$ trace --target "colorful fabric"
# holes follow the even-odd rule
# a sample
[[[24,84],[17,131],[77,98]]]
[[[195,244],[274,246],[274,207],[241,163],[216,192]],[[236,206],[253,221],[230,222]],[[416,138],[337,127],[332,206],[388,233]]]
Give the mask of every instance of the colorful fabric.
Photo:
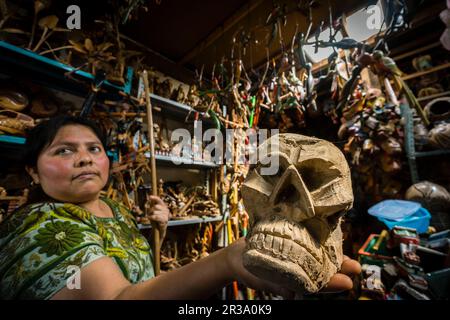
[[[126,278],[132,283],[137,283],[148,279],[154,276],[150,246],[144,236],[140,233],[135,220],[129,210],[115,202],[106,198],[102,200],[110,206],[114,214],[114,218],[101,218],[76,205],[68,203],[41,203],[28,206],[11,215],[0,224],[0,299],[48,299],[65,287],[76,269],[80,269],[99,258],[107,256],[112,258],[120,268]]]

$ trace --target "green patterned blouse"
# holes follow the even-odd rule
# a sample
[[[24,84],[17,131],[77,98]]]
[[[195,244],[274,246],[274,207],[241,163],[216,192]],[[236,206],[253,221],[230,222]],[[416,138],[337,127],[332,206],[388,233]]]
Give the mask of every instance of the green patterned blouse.
[[[114,218],[103,218],[97,217],[77,205],[66,203],[40,203],[27,206],[11,215],[0,224],[0,299],[49,299],[74,279],[74,270],[80,269],[96,259],[106,256],[111,257],[118,265],[127,279],[132,283],[136,283],[152,278],[154,274],[151,251],[148,243],[144,236],[140,233],[134,218],[127,208],[109,199],[102,198],[111,208],[114,214]]]

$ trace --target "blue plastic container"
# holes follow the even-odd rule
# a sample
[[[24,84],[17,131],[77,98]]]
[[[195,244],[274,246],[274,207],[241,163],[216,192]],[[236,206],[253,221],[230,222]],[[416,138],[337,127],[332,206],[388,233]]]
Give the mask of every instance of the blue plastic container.
[[[391,230],[393,227],[398,226],[412,228],[416,229],[418,233],[423,233],[427,232],[430,222],[431,216],[428,210],[422,207],[419,210],[412,214],[407,216],[399,221],[394,220],[390,220],[385,218],[377,217],[382,222]]]
[[[415,213],[421,208],[421,204],[417,202],[410,201],[404,200],[384,200],[369,208],[368,213],[373,216],[380,218],[391,220],[399,221],[404,219],[409,216]]]

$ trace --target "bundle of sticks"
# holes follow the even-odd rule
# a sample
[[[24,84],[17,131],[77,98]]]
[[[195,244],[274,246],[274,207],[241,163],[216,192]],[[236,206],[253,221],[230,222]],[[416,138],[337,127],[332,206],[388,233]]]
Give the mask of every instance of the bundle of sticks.
[[[167,204],[172,214],[172,219],[185,219],[194,216],[216,216],[220,214],[220,211],[218,205],[206,191],[204,187],[200,187],[188,188],[180,184],[167,183],[163,187],[163,192],[160,196]]]

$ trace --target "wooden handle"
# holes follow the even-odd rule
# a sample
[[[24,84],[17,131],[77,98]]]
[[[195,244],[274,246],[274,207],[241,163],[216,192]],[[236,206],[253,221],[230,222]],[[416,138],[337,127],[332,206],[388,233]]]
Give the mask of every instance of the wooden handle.
[[[154,142],[153,120],[152,115],[152,108],[149,89],[148,74],[146,70],[144,70],[142,75],[143,77],[145,91],[146,103],[147,115],[148,137],[150,148],[150,157],[151,173],[152,191],[152,195],[157,196],[158,188],[157,184],[156,165]],[[154,246],[153,250],[154,258],[154,267],[155,275],[159,275],[160,271],[160,231],[158,225],[152,221],[153,237],[153,242]]]

